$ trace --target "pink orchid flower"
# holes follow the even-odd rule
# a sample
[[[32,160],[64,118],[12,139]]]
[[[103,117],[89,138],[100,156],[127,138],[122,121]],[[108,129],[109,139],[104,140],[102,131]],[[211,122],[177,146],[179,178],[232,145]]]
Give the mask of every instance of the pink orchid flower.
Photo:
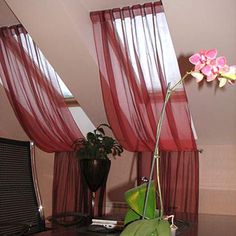
[[[205,66],[212,60],[216,58],[217,54],[217,50],[215,49],[211,49],[213,50],[201,50],[200,53],[197,53],[193,55],[189,58],[189,60],[194,66],[195,64],[195,71],[199,71]]]
[[[206,78],[207,82],[214,81],[217,77],[219,81],[219,87],[223,87],[227,82],[231,83],[235,82],[236,78],[236,66],[228,66],[226,63],[226,58],[224,57],[220,57],[216,58],[217,54],[217,50],[215,49],[211,49],[213,50],[201,50],[200,53],[197,53],[193,55],[189,58],[189,61],[195,66],[193,71],[190,72],[191,75],[196,78],[196,81],[199,82],[204,78]]]
[[[208,64],[201,69],[201,72],[207,77],[207,81],[209,82],[214,80],[219,74],[225,72],[225,73],[229,71],[229,66],[227,66],[226,62],[226,58],[224,57],[218,57],[218,58],[208,61],[209,64]]]

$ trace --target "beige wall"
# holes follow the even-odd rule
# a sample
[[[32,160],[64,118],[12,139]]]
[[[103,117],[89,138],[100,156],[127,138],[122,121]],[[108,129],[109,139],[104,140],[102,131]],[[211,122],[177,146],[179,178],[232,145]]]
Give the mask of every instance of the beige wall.
[[[44,213],[46,217],[51,215],[52,211],[52,195],[53,175],[54,154],[46,153],[41,150],[37,148],[35,149],[36,165],[38,179],[38,183],[42,202]]]
[[[19,22],[11,11],[7,5],[4,0],[0,0],[0,26],[8,26],[12,25],[20,23]]]
[[[199,211],[203,213],[222,214],[227,214],[236,215],[236,145],[202,145],[203,150],[204,150],[202,154],[200,154],[200,204]]]
[[[28,138],[27,136],[21,127],[16,118],[13,110],[11,107],[5,92],[3,88],[0,83],[0,136],[2,137],[15,139],[24,140],[28,140]]]
[[[200,202],[199,211],[203,213],[222,214],[236,214],[236,127],[235,123],[236,117],[236,97],[235,86],[228,86],[224,89],[217,89],[216,84],[209,84],[197,85],[193,79],[192,81],[185,83],[186,87],[190,108],[198,136],[198,148],[204,150],[200,157]],[[232,0],[220,1],[222,0],[202,0],[198,1],[190,0],[184,0],[173,3],[171,0],[163,0],[168,23],[176,52],[181,68],[182,73],[189,69],[186,63],[187,58],[194,52],[204,49],[218,48],[219,55],[225,55],[229,64],[236,64],[236,46],[235,42],[236,36],[236,19],[235,15],[236,1]]]
[[[132,153],[125,151],[124,152],[121,157],[117,157],[116,159],[111,159],[112,162],[108,180],[107,183],[107,201],[118,202],[123,202],[124,200],[124,192],[133,187],[137,184],[136,180],[137,176],[137,160],[136,156]]]

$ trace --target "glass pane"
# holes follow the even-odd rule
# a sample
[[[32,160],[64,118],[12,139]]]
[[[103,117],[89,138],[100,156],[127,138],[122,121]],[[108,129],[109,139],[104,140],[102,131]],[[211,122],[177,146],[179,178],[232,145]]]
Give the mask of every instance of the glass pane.
[[[58,77],[59,79],[59,84],[63,94],[64,98],[73,98],[74,97],[70,91],[61,79],[62,78]]]
[[[60,88],[63,96],[65,97],[63,98],[72,98],[74,97],[70,91],[64,83],[60,77],[54,69],[50,63],[46,58],[40,49],[36,46],[38,53],[38,58],[34,51],[28,51],[28,48],[26,44],[28,42],[28,43],[32,44],[32,48],[34,44],[34,43],[30,35],[28,34],[27,33],[28,40],[27,42],[25,41],[24,37],[21,38],[24,48],[28,54],[34,61],[35,64],[40,68],[42,68],[41,72],[45,74],[47,78],[54,78],[56,77],[59,83]],[[55,89],[57,89],[56,86]]]

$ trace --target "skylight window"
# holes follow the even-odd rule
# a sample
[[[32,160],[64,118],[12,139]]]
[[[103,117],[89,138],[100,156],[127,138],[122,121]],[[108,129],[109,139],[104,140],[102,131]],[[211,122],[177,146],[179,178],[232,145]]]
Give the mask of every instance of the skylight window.
[[[143,73],[147,88],[151,92],[160,90],[160,83],[159,76],[158,67],[156,66],[157,60],[155,53],[155,46],[157,49],[157,53],[161,68],[168,83],[170,82],[174,84],[179,80],[180,74],[178,65],[175,53],[170,34],[168,28],[167,22],[164,13],[158,13],[156,22],[155,20],[155,25],[153,25],[153,18],[152,13],[144,17],[140,16],[136,16],[132,19],[128,17],[124,19],[115,19],[115,26],[121,42],[124,46],[125,45],[123,37],[123,30],[125,30],[127,36],[128,44],[128,49],[130,57],[131,62],[136,75],[136,78],[140,81],[137,62],[135,56],[138,56],[139,61],[142,68]],[[158,30],[158,35],[154,35],[155,30],[152,30],[155,26]],[[153,84],[153,78],[158,78],[155,80],[155,84]],[[136,49],[132,48],[134,43],[135,48]],[[178,87],[181,88],[182,84]],[[134,33],[137,36],[133,36]],[[156,36],[157,40],[154,40]]]
[[[37,54],[39,55],[36,55],[36,52],[32,50],[29,53],[28,48],[31,48],[26,45],[26,43],[29,43],[31,45],[35,44],[34,43],[30,35],[28,33],[27,36],[27,40],[26,42],[24,37],[21,38],[22,42],[22,44],[24,48],[28,54],[33,60],[36,65],[37,65],[40,70],[41,68],[41,72],[44,73],[47,78],[57,78],[56,80],[52,79],[54,81],[58,81],[59,85],[58,87],[60,88],[61,92],[65,99],[71,98],[75,98],[74,97],[68,88],[57,73],[49,62],[38,47],[37,48]],[[58,90],[57,86],[54,88]],[[16,39],[17,41],[17,36]]]
[[[124,51],[128,50],[129,58],[132,64],[132,68],[134,71],[136,79],[141,83],[140,72],[138,66],[140,66],[145,82],[146,87],[150,94],[154,94],[161,90],[160,77],[159,79],[160,73],[159,69],[160,67],[167,84],[171,82],[171,86],[175,85],[181,77],[177,60],[173,44],[164,12],[160,12],[155,16],[155,20],[153,24],[154,19],[152,14],[146,15],[145,16],[139,15],[132,17],[119,18],[115,19],[115,23],[114,26],[118,35],[119,43],[125,47]],[[192,129],[196,140],[197,138],[196,131],[191,117]],[[183,90],[183,85],[179,84],[176,90],[179,91]]]

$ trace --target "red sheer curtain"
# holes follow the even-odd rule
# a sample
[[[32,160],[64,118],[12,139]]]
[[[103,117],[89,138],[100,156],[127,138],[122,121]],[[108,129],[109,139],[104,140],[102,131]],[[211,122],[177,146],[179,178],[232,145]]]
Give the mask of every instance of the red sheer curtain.
[[[163,198],[167,200],[164,201],[166,212],[170,214],[174,212],[198,213],[198,209],[199,181],[198,183],[199,176],[199,172],[198,151],[180,151],[178,152],[161,152],[162,157],[161,160],[161,180],[163,184]]]
[[[58,213],[59,210],[65,211],[75,209],[78,203],[76,197],[76,193],[78,189],[79,174],[76,161],[72,159],[74,148],[74,143],[78,138],[83,137],[71,114],[62,96],[56,72],[50,66],[27,32],[21,25],[0,28],[0,76],[6,92],[18,120],[30,139],[34,141],[39,148],[47,152],[56,152],[55,159],[53,197],[53,213]],[[67,186],[64,188],[65,182]]]
[[[54,198],[53,205],[53,215],[63,212],[80,212],[89,213],[91,210],[91,206],[90,204],[92,195],[88,188],[84,183],[81,176],[77,159],[75,157],[75,152],[61,152],[56,154],[57,158],[54,165],[54,177],[53,194]]]
[[[199,185],[199,168],[198,151],[161,151],[160,154],[161,157],[160,162],[160,175],[164,207],[166,215],[167,214],[186,213],[197,214],[198,212]],[[152,157],[152,153],[148,152],[139,153],[138,162],[138,184],[142,183],[141,177],[148,177],[151,167]],[[154,176],[156,176],[156,170],[154,170]]]
[[[180,74],[174,50],[165,17],[162,5],[158,2],[135,6],[96,12],[90,14],[93,25],[94,36],[98,59],[100,78],[106,112],[110,124],[116,137],[126,150],[136,152],[152,152],[154,149],[157,122],[159,118],[168,83],[171,82],[172,86],[180,79]],[[196,145],[192,130],[191,117],[188,108],[186,94],[182,84],[171,97],[167,106],[159,144],[160,150],[165,151],[187,151],[184,156],[185,160],[191,151],[196,151]],[[190,196],[196,193],[198,188],[198,155],[195,155],[196,162],[192,162],[192,167],[197,169],[196,174],[192,172],[193,178],[192,177],[193,185],[197,187],[193,192],[191,187],[184,197],[192,204],[196,206],[198,201],[198,194],[194,202]],[[148,159],[143,157],[138,162],[143,164],[139,168],[141,177],[146,170],[149,174]],[[190,165],[185,165],[185,171],[190,172]],[[176,199],[181,196],[181,192],[177,191]],[[168,171],[172,171],[175,168],[170,167]],[[177,174],[179,170],[176,164]],[[167,183],[163,181],[164,186]],[[176,188],[180,185],[176,184]],[[183,166],[185,161],[182,162]]]
[[[39,148],[47,152],[73,151],[73,145],[76,139],[82,135],[71,114],[63,98],[55,71],[46,66],[43,67],[46,63],[40,55],[41,53],[33,42],[28,34],[22,26],[19,25],[8,28],[2,28],[0,32],[1,42],[1,59],[0,74],[5,90],[17,117],[21,125],[27,134],[36,144]]]

